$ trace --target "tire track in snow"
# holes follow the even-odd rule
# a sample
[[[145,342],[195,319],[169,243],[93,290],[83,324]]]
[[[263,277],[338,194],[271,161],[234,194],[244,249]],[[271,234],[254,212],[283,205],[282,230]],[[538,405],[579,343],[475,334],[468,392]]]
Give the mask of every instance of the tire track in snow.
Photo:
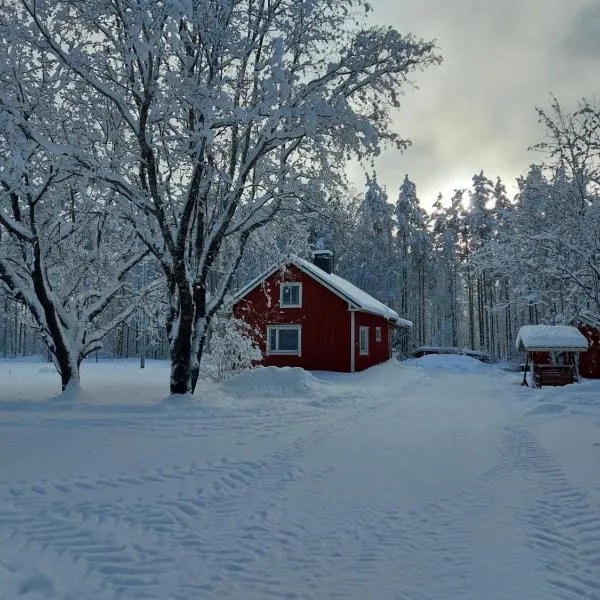
[[[539,555],[547,571],[545,579],[548,589],[549,597],[567,600],[600,600],[600,506],[593,505],[584,493],[571,484],[562,469],[531,432],[522,430],[513,430],[510,434],[513,451],[513,466],[524,474],[531,487],[530,505],[520,514],[528,530],[528,543],[534,552]]]
[[[385,580],[390,581],[389,573],[398,573],[390,579],[400,584],[382,591],[382,598],[429,600],[433,597],[446,598],[466,598],[473,575],[471,522],[480,518],[494,501],[494,476],[485,476],[477,488],[463,491],[458,498],[450,493],[442,492],[432,501],[417,507],[408,514],[390,504],[385,505],[373,504],[348,506],[346,501],[336,505],[331,521],[312,522],[303,538],[303,547],[291,547],[285,556],[287,564],[296,566],[298,573],[279,573],[279,577],[303,590],[301,598],[367,598],[372,591],[365,587],[369,582]],[[375,420],[360,421],[360,426],[377,429],[376,421],[387,420],[390,416],[384,409],[398,401],[392,398],[390,402],[379,404],[372,414]],[[320,479],[313,474],[309,493],[316,499],[316,506],[320,501]],[[432,378],[421,381],[421,389],[436,383]],[[403,418],[403,410],[395,411],[391,418]],[[251,596],[255,598],[267,597],[267,592]],[[280,585],[278,593],[268,597],[282,597]],[[329,474],[323,473],[323,481]],[[433,570],[436,578],[432,582]]]
[[[11,530],[13,536],[24,540],[23,547],[42,564],[49,556],[54,561],[64,561],[66,569],[74,561],[86,563],[88,572],[101,582],[101,589],[111,597],[133,597],[187,599],[199,593],[214,594],[228,578],[261,587],[267,597],[280,597],[281,581],[262,570],[260,574],[253,573],[252,565],[265,557],[265,541],[271,552],[275,547],[287,552],[307,534],[299,523],[283,523],[272,514],[277,509],[275,500],[267,507],[246,506],[250,495],[257,491],[259,499],[265,495],[265,487],[275,493],[304,475],[297,465],[299,458],[338,428],[355,421],[363,414],[394,400],[387,399],[380,403],[353,406],[350,414],[339,420],[334,409],[327,420],[299,436],[282,450],[253,461],[223,461],[204,466],[191,464],[95,477],[80,477],[0,485],[0,528]],[[191,554],[207,564],[202,573],[214,573],[211,581],[191,577],[189,581],[174,582],[162,576]],[[211,540],[203,533],[204,525],[218,530]],[[243,524],[231,517],[243,506]],[[212,521],[221,522],[226,535],[219,539],[218,529]]]
[[[137,591],[145,598],[190,598],[190,589],[201,590],[202,582],[196,581],[181,594],[172,588],[172,584],[161,580],[161,574],[172,569],[184,554],[192,552],[198,557],[210,560],[217,558],[223,570],[235,573],[243,570],[249,560],[247,544],[232,549],[230,553],[215,553],[212,542],[202,533],[203,528],[213,526],[207,520],[222,511],[226,514],[235,513],[238,495],[244,495],[256,480],[291,481],[302,473],[288,468],[280,455],[274,455],[271,461],[247,461],[233,464],[228,461],[206,468],[182,466],[130,475],[118,475],[113,477],[65,479],[56,484],[50,481],[12,485],[0,495],[0,530],[10,529],[13,536],[25,537],[27,552],[43,563],[43,555],[51,555],[53,560],[62,557],[67,561],[85,561],[89,570],[99,576],[104,590],[112,589],[117,596],[133,597]],[[104,489],[116,495],[111,501],[94,500],[94,496]],[[135,544],[124,546],[125,542],[133,539]],[[60,500],[53,499],[58,493],[62,496]],[[285,531],[279,537],[285,541]]]
[[[19,548],[19,554],[26,553],[29,562],[40,565],[43,570],[47,564],[63,563],[63,571],[74,573],[72,583],[80,588],[74,591],[81,598],[93,598],[100,594],[109,598],[134,597],[133,592],[141,588],[150,589],[156,580],[156,566],[145,561],[142,553],[138,552],[124,541],[120,543],[111,536],[105,536],[75,520],[64,517],[56,504],[51,504],[35,511],[28,503],[10,506],[4,501],[0,510],[0,527],[5,530],[8,523],[14,528],[9,536]],[[87,581],[96,582],[92,593],[82,591],[91,589]],[[50,587],[47,596],[55,596]],[[75,563],[79,568],[70,570]],[[82,561],[87,566],[81,570]],[[76,581],[77,573],[80,579]]]

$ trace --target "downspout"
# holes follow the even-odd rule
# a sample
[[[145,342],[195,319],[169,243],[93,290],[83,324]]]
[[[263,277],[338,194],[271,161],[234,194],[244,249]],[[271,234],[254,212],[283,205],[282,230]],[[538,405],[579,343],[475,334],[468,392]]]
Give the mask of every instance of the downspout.
[[[351,329],[350,334],[350,372],[355,373],[355,312],[349,305],[349,309],[351,314],[350,319],[350,325]]]

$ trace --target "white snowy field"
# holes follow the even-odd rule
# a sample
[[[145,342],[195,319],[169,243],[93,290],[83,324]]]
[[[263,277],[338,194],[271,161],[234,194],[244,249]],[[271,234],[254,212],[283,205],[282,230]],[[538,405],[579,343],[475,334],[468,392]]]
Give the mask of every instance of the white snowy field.
[[[165,399],[169,365],[152,362],[141,372],[134,361],[88,363],[83,370],[84,393],[78,403],[50,399],[57,394],[58,377],[46,363],[35,361],[0,361],[0,598],[8,600],[201,599],[322,599],[505,600],[600,599],[600,381],[536,391],[518,386],[521,376],[459,356],[431,356],[407,363],[390,362],[359,374],[309,374],[299,370],[258,369],[222,385],[204,383],[195,400],[177,403]]]

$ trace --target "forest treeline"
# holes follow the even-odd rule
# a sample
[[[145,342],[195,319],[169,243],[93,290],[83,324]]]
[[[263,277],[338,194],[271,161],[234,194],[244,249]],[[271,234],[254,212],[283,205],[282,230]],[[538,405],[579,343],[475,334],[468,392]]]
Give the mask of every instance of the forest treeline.
[[[231,335],[241,347],[241,329],[226,318],[232,293],[263,269],[290,252],[309,257],[311,248],[325,245],[335,253],[336,271],[415,322],[412,340],[405,340],[402,351],[421,343],[467,346],[507,357],[511,352],[515,329],[523,322],[569,322],[583,306],[599,313],[598,107],[585,102],[573,113],[564,113],[557,102],[539,115],[548,132],[544,159],[519,180],[517,198],[509,198],[502,183],[477,173],[470,188],[436,200],[432,214],[425,213],[409,176],[399,183],[398,197],[389,197],[371,173],[361,196],[350,191],[346,166],[352,157],[369,165],[384,144],[403,152],[410,144],[396,131],[393,116],[414,72],[441,64],[436,44],[388,27],[366,26],[364,15],[372,10],[366,0],[331,2],[327,0],[243,0],[171,2],[6,0],[0,13],[0,284],[0,356],[26,355],[45,349],[60,374],[63,389],[79,385],[80,364],[86,357],[142,355],[171,358],[170,392],[180,394],[194,391],[205,350],[219,351],[215,341]]]
[[[510,198],[500,177],[493,181],[481,171],[473,176],[471,188],[457,190],[448,200],[439,195],[428,213],[422,208],[415,183],[406,174],[394,204],[373,175],[368,177],[364,195],[326,197],[317,195],[300,198],[292,209],[286,210],[251,238],[232,280],[230,293],[289,253],[308,255],[313,247],[325,247],[334,251],[336,272],[395,309],[415,323],[410,336],[400,348],[403,353],[418,345],[458,346],[485,351],[500,359],[514,355],[514,339],[520,325],[532,323],[570,324],[584,308],[600,314],[600,210],[597,192],[597,159],[598,109],[585,103],[573,113],[565,115],[556,101],[547,112],[538,112],[548,131],[548,140],[537,147],[545,161],[531,166],[528,172],[517,180],[518,193]],[[165,303],[158,294],[107,334],[100,356],[168,358],[169,346],[164,326]],[[19,356],[45,351],[27,311],[20,303],[4,293],[0,351],[3,356]],[[154,269],[149,258],[129,278],[140,290],[151,277],[143,272]]]

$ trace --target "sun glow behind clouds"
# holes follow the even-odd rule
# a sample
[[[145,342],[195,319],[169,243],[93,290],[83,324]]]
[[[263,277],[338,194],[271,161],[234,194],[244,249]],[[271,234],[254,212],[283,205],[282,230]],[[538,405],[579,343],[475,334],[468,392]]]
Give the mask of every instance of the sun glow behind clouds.
[[[440,192],[444,198],[444,206],[450,205],[450,200],[458,189],[470,190],[473,174],[461,173],[450,176],[432,170],[431,177],[424,181],[419,180],[408,173],[409,178],[416,184],[418,197],[422,208],[428,212],[432,212],[432,208]],[[375,164],[377,179],[388,195],[388,202],[395,204],[398,198],[399,189],[406,174],[401,167],[395,172],[386,169],[379,170]],[[367,170],[356,162],[348,164],[348,173],[350,182],[360,196],[364,193]],[[371,169],[369,175],[373,174]]]
[[[408,176],[416,185],[420,206],[429,213],[433,212],[433,205],[441,192],[443,199],[443,206],[447,207],[457,190],[465,190],[464,200],[468,201],[469,193],[473,185],[473,180],[476,170],[471,173],[465,170],[448,173],[431,167],[430,174],[425,179],[413,176],[409,171]],[[391,169],[389,160],[375,160],[375,169],[377,180],[387,194],[389,203],[395,204],[398,198],[399,189],[406,174],[404,156],[396,152],[400,160],[396,169]],[[362,165],[357,161],[351,161],[347,167],[348,179],[357,195],[364,195],[367,173],[370,177],[373,173],[373,166]],[[516,175],[505,172],[494,172],[484,169],[484,175],[495,185],[499,175],[509,198],[513,200],[518,191]],[[411,151],[410,147],[407,154]]]

